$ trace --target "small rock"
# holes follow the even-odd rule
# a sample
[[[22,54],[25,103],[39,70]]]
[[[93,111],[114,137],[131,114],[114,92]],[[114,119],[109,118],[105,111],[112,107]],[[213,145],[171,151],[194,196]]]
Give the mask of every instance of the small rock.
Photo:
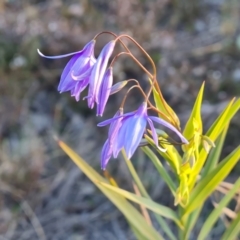
[[[240,82],[240,67],[239,69],[235,69],[232,74],[232,79],[236,82]]]
[[[206,71],[206,67],[204,66],[198,66],[192,69],[192,71],[193,75],[197,77],[200,77],[204,75]]]
[[[199,20],[196,20],[195,25],[194,23],[194,27],[197,32],[201,32],[205,30],[206,29],[206,25],[203,21]]]
[[[83,6],[82,6],[79,4],[73,4],[69,6],[68,10],[69,14],[73,15],[71,16],[81,17],[84,13],[84,11]]]
[[[27,63],[26,58],[25,58],[22,56],[16,56],[10,64],[10,68],[12,69],[16,69],[26,66]]]

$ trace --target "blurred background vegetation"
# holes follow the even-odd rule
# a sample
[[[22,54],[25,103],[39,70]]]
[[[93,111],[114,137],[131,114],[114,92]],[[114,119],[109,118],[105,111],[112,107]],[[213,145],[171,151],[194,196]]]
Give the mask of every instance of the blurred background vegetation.
[[[122,216],[82,174],[63,153],[53,140],[53,133],[57,135],[100,171],[99,156],[102,144],[106,137],[106,129],[97,129],[96,125],[101,119],[95,117],[95,111],[88,110],[85,101],[75,102],[68,93],[58,94],[57,87],[60,75],[67,59],[53,61],[40,58],[37,54],[37,48],[47,55],[57,55],[79,50],[100,31],[108,30],[117,33],[126,33],[132,36],[148,51],[158,67],[158,79],[164,95],[168,102],[179,115],[183,127],[202,81],[206,81],[205,101],[202,108],[203,119],[206,128],[232,97],[240,95],[240,5],[238,0],[117,0],[113,1],[101,0],[28,0],[24,1],[10,0],[1,0],[0,5],[0,207],[0,239],[42,239],[70,240],[91,239],[134,239]],[[172,200],[164,193],[165,185],[152,171],[152,166],[144,161],[144,155],[138,152],[133,160],[153,198],[169,205]],[[129,59],[123,57],[115,64],[115,79],[137,78],[147,86],[146,75]],[[120,159],[109,163],[110,173],[125,187],[131,186],[124,162]],[[239,114],[232,123],[223,154],[229,153],[239,142],[240,123]],[[110,99],[104,118],[112,116],[124,95],[124,91]],[[141,100],[141,95],[128,100],[127,110],[133,110]],[[138,50],[130,45],[131,49],[146,67],[151,67]],[[100,52],[101,48],[110,38],[102,36],[97,43],[96,55]],[[231,175],[232,179],[240,173],[239,165]]]

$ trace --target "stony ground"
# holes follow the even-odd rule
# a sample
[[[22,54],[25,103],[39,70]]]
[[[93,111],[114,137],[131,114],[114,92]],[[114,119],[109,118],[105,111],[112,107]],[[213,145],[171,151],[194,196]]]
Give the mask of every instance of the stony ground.
[[[189,112],[202,81],[206,81],[205,101],[203,105],[203,118],[207,127],[223,108],[229,99],[240,94],[240,31],[239,18],[240,7],[237,0],[220,0],[186,1],[186,6],[181,1],[159,0],[143,1],[137,0],[95,1],[59,0],[45,1],[36,0],[20,1],[13,0],[0,2],[0,207],[0,240],[54,239],[58,240],[103,239],[134,239],[124,219],[111,203],[103,196],[60,150],[53,139],[53,135],[57,135],[74,149],[85,159],[100,172],[99,159],[102,144],[106,136],[106,129],[97,129],[96,124],[100,119],[95,117],[94,111],[89,111],[84,101],[77,103],[66,94],[59,95],[56,90],[60,73],[67,60],[49,61],[41,59],[36,52],[37,47],[50,56],[78,50],[98,32],[106,29],[117,33],[126,32],[140,42],[153,58],[158,67],[158,79],[164,94],[170,105],[175,109],[183,123],[187,120]],[[152,166],[143,161],[145,157],[139,151],[136,166],[154,199],[167,204],[169,199],[164,192],[164,185],[153,172]],[[126,58],[121,58],[116,66],[115,79],[136,78],[141,80],[143,85],[147,83],[146,78],[134,63]],[[110,162],[109,170],[123,186],[130,183],[125,164],[119,160]],[[230,152],[239,142],[239,121],[234,118],[223,154]],[[125,93],[121,93],[110,100],[104,119],[112,116]],[[128,111],[134,109],[142,98],[138,97],[129,99]],[[97,53],[109,39],[102,38],[98,42]],[[148,62],[130,45],[132,49],[144,64],[150,68]],[[231,178],[240,172],[238,165]],[[217,239],[218,227],[211,239]],[[159,186],[154,187],[157,181]]]

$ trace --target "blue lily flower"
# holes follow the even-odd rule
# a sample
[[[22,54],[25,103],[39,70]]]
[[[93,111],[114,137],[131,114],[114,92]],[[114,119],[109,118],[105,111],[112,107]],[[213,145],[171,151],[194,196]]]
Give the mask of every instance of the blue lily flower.
[[[68,91],[71,91],[71,96],[75,96],[76,100],[79,100],[79,96],[81,91],[83,91],[85,87],[89,84],[90,77],[92,68],[96,62],[94,55],[95,40],[93,40],[86,44],[85,47],[80,51],[71,53],[63,55],[55,56],[47,56],[41,53],[39,49],[38,50],[39,55],[46,58],[51,59],[57,59],[66,57],[73,56],[67,64],[64,69],[61,75],[60,82],[58,88],[58,90],[60,93]],[[73,78],[73,74],[78,76],[77,80]]]
[[[79,101],[80,99],[80,95],[83,90],[88,86],[89,82],[89,77],[86,77],[86,78],[82,80],[76,81],[76,83],[74,87],[71,91],[71,96],[74,97],[75,97],[76,101]],[[73,78],[74,80],[74,77]]]
[[[107,66],[110,57],[114,49],[115,45],[115,41],[113,40],[107,44],[105,45],[95,63],[91,72],[89,83],[89,87],[88,96],[86,97],[88,100],[88,104],[89,108],[93,108],[94,107],[94,103],[99,104],[101,96],[100,91],[102,83]]]
[[[118,133],[118,131],[120,128],[122,124],[123,109],[121,107],[114,116],[115,120],[111,122],[109,129],[108,138],[105,143],[102,150],[101,157],[101,168],[104,170],[113,153],[113,149],[114,145],[113,145]]]
[[[158,140],[158,136],[155,128],[152,121],[160,124],[168,128],[176,133],[184,144],[188,144],[188,142],[182,134],[173,126],[169,123],[162,119],[158,117],[152,116],[148,116],[147,111],[147,104],[145,101],[137,110],[137,111],[125,114],[117,115],[112,118],[98,124],[99,127],[105,126],[110,124],[109,133],[108,138],[104,145],[102,152],[102,169],[105,169],[108,162],[112,155],[115,159],[117,157],[121,149],[124,149],[129,160],[131,158],[139,145],[142,139],[144,133],[146,129],[147,123],[149,124],[156,147],[163,151],[165,150],[159,147]]]
[[[109,68],[108,68],[104,75],[102,82],[101,82],[98,94],[98,99],[99,103],[97,105],[97,116],[102,116],[107,102],[110,95],[113,82],[112,66]]]

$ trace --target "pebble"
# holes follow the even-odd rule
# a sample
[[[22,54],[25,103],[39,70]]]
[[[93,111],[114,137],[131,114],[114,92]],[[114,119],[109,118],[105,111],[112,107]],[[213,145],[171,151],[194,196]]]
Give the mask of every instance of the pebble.
[[[232,74],[232,79],[236,82],[240,82],[240,68],[236,69],[235,69]]]

